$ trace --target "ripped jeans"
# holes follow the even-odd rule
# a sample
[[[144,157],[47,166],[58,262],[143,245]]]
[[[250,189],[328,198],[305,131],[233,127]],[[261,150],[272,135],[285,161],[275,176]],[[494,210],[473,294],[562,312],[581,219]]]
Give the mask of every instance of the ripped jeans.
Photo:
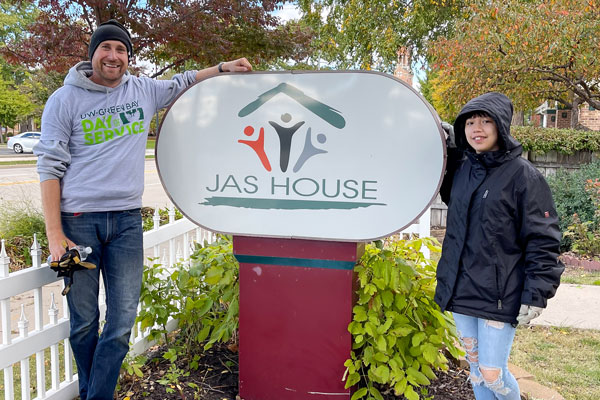
[[[466,352],[466,358],[470,366],[470,379],[476,400],[520,400],[520,393],[518,384],[515,378],[508,369],[508,360],[516,329],[509,323],[494,321],[453,313],[454,318],[460,339]]]

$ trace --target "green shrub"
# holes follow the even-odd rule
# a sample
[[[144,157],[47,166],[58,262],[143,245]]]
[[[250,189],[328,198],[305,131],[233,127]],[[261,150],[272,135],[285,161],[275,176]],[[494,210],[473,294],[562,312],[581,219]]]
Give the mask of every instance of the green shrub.
[[[600,223],[596,223],[600,220],[600,179],[596,177],[595,181],[591,179],[586,182],[585,189],[594,207],[594,217],[595,221],[587,220],[582,222],[578,214],[572,215],[572,223],[564,234],[566,238],[572,240],[572,251],[579,255],[587,257],[600,257]]]
[[[182,271],[178,277],[178,285],[185,293],[194,294],[185,298],[178,316],[183,337],[187,337],[189,343],[200,343],[205,342],[204,349],[209,349],[216,341],[225,343],[233,339],[237,342],[237,331],[239,320],[239,264],[233,254],[232,237],[219,235],[216,242],[211,244],[205,243],[204,247],[198,246],[192,257],[189,272]]]
[[[430,379],[435,379],[434,370],[438,369],[447,370],[448,361],[442,351],[446,349],[456,358],[461,354],[456,346],[457,338],[453,320],[449,313],[442,313],[433,300],[436,282],[435,278],[436,262],[424,258],[420,250],[424,245],[434,252],[441,252],[434,239],[427,238],[408,241],[402,240],[393,241],[384,247],[380,242],[376,245],[369,245],[356,270],[359,280],[358,301],[353,310],[353,319],[348,328],[353,337],[353,351],[350,359],[346,361],[347,373],[346,388],[358,384],[359,388],[351,399],[383,399],[377,384],[392,388],[397,395],[403,395],[409,400],[419,399],[420,388],[430,384]]]
[[[33,243],[34,234],[36,234],[38,242],[43,251],[42,256],[42,262],[46,259],[48,244],[45,232],[45,221],[43,215],[32,203],[25,200],[25,201],[4,202],[0,208],[0,239],[4,239],[7,253],[11,260],[11,272],[24,268],[32,265],[31,252],[31,247]]]
[[[145,232],[154,229],[154,220],[153,220],[155,209],[151,207],[142,207],[141,212],[142,216],[143,230]],[[159,215],[160,219],[159,226],[161,226],[168,223],[169,219],[168,208],[159,208]],[[176,208],[175,211],[175,220],[181,219],[183,216],[181,212]]]
[[[188,348],[206,341],[203,348],[208,349],[216,342],[227,342],[235,335],[238,325],[238,312],[239,286],[238,282],[239,266],[233,254],[231,237],[219,236],[216,242],[202,246],[198,245],[191,257],[190,265],[178,264],[170,271],[159,264],[145,266],[140,301],[142,308],[136,321],[141,323],[142,329],[150,328],[149,340],[154,340],[163,337],[168,344],[167,323],[170,316],[177,319],[181,330],[179,338]]]
[[[576,213],[581,222],[590,221],[592,229],[600,224],[600,217],[595,214],[596,208],[590,196],[586,191],[586,182],[591,179],[597,179],[600,175],[600,161],[596,161],[592,163],[583,165],[579,170],[569,171],[560,168],[555,175],[548,177],[547,181],[551,189],[556,208],[558,213],[560,229],[564,233],[573,222],[572,217]],[[561,244],[561,250],[564,251],[571,249],[571,239],[568,235],[563,237]]]
[[[160,264],[154,263],[151,265],[144,265],[141,293],[140,294],[140,301],[141,309],[135,321],[141,324],[141,330],[150,329],[148,336],[148,340],[153,341],[163,338],[165,343],[169,344],[167,324],[171,316],[176,316],[179,310],[177,302],[182,300],[182,295],[177,286],[177,276],[182,265],[178,264],[173,272],[171,272]],[[157,259],[151,259],[152,262]]]
[[[587,150],[596,152],[600,150],[600,132],[569,129],[564,129],[546,128],[527,126],[511,126],[511,134],[522,144],[525,151],[532,151],[538,153],[546,153],[550,151],[556,151],[566,154],[574,154],[576,151]]]
[[[41,234],[45,234],[45,224],[43,214],[30,203],[20,201],[9,203],[5,201],[0,209],[0,237],[5,238],[15,236],[27,236],[33,238],[33,233]]]

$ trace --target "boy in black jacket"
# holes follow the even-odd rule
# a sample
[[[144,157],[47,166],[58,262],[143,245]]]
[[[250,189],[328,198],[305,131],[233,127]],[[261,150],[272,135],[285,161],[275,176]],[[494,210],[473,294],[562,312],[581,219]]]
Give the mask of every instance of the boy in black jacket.
[[[447,229],[437,273],[438,281],[435,298],[441,309],[452,311],[471,369],[471,380],[476,400],[497,399],[520,400],[519,385],[508,369],[508,360],[517,323],[527,323],[540,314],[548,299],[554,296],[564,267],[558,262],[560,235],[557,215],[549,188],[544,178],[533,165],[521,157],[522,147],[509,133],[513,110],[512,102],[501,93],[487,93],[468,102],[460,112],[454,125],[456,147],[449,145],[447,170],[441,190],[442,199],[448,206]]]

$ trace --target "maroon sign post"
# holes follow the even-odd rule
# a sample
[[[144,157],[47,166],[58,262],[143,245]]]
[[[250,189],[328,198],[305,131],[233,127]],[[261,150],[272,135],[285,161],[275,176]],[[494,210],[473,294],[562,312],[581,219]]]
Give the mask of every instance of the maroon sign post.
[[[234,253],[240,264],[239,378],[240,386],[240,395],[243,400],[274,400],[339,399],[350,398],[352,392],[344,387],[345,383],[342,379],[345,370],[344,363],[351,354],[352,338],[347,328],[352,319],[354,277],[353,268],[365,247],[356,243],[306,240],[258,238],[236,236],[233,243]]]

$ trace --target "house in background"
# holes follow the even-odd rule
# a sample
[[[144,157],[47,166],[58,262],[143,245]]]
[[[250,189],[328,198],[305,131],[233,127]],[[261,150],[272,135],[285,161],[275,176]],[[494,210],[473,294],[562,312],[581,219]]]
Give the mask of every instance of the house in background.
[[[547,101],[535,110],[532,116],[533,125],[548,128],[570,129],[571,125],[571,121],[572,109],[563,109],[555,102],[551,102]],[[585,103],[579,106],[579,127],[587,130],[600,131],[600,110],[597,110]]]

